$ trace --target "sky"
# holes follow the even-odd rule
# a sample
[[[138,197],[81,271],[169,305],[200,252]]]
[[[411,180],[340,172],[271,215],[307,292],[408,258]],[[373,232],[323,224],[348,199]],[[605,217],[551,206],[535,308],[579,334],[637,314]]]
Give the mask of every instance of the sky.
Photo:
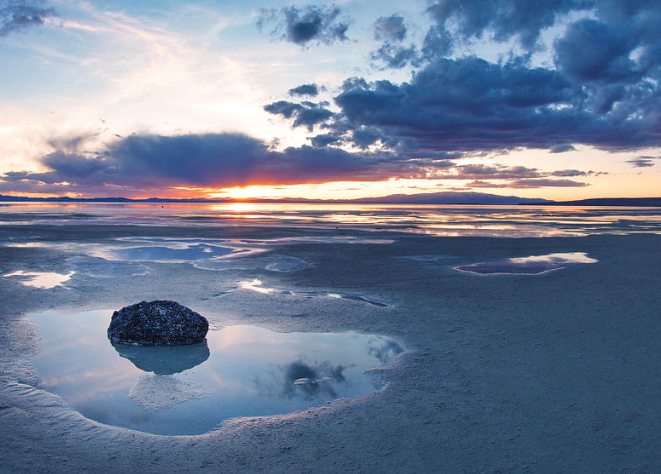
[[[562,200],[602,197],[649,197],[661,195],[661,3],[656,0],[431,0],[392,1],[344,0],[335,2],[251,1],[0,0],[0,195],[104,197],[194,197],[346,199],[380,195],[467,191]]]

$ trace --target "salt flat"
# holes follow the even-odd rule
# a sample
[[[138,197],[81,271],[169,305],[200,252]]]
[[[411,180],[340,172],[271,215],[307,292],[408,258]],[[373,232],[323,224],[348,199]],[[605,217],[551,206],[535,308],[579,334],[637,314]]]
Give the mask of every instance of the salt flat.
[[[384,472],[644,473],[661,472],[657,456],[661,442],[661,346],[658,341],[661,325],[661,235],[647,234],[520,238],[428,236],[418,233],[327,227],[241,226],[132,225],[85,222],[62,225],[36,222],[31,215],[13,216],[19,224],[5,223],[0,230],[0,273],[39,272],[72,275],[60,285],[45,289],[27,285],[17,276],[0,277],[0,472]],[[75,312],[112,308],[150,299],[172,299],[194,308],[217,326],[254,325],[281,332],[356,332],[386,335],[400,341],[407,350],[381,371],[386,387],[362,398],[334,400],[290,415],[228,420],[218,430],[199,436],[158,436],[100,424],[81,416],[56,395],[38,387],[40,376],[29,359],[41,348],[35,326],[25,315],[53,309]],[[90,248],[114,247],[137,237],[214,239],[259,240],[278,239],[275,246],[237,258],[305,262],[277,272],[266,265],[199,265],[178,261],[120,262],[100,259]],[[539,274],[483,275],[455,270],[459,266],[535,256],[581,252],[597,263],[574,264]],[[239,283],[258,279],[263,287],[290,291],[260,292],[242,288]],[[305,297],[311,295],[351,295],[362,298]],[[349,245],[347,238],[364,242]]]

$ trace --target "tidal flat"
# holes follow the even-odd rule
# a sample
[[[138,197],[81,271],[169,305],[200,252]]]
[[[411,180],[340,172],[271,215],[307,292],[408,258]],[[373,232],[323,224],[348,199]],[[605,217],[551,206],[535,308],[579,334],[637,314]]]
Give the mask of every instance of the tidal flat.
[[[0,208],[0,472],[245,472],[333,472],[429,473],[531,472],[634,473],[658,472],[658,451],[661,438],[661,346],[657,340],[661,329],[661,209],[492,207],[481,209],[469,206],[305,208],[255,208],[74,206],[11,206]],[[165,435],[104,423],[82,413],[56,389],[57,381],[44,377],[38,362],[48,348],[35,315],[81,315],[156,299],[175,300],[204,315],[215,329],[250,326],[278,334],[350,334],[396,341],[399,346],[386,361],[369,363],[370,377],[379,380],[373,389],[343,394],[277,414],[230,416],[199,434]],[[177,383],[157,383],[126,386],[146,408],[163,407],[154,391],[180,394]],[[503,263],[546,264],[554,267],[536,267],[528,273],[507,272],[486,275],[458,268],[501,269]],[[314,376],[304,371],[290,380],[292,391],[329,381],[331,372]],[[203,398],[206,393],[189,389],[178,406]],[[200,369],[213,360],[205,352],[193,366]],[[566,255],[580,256],[582,262],[568,264]],[[102,393],[87,393],[90,404]],[[63,317],[61,324],[80,332]]]

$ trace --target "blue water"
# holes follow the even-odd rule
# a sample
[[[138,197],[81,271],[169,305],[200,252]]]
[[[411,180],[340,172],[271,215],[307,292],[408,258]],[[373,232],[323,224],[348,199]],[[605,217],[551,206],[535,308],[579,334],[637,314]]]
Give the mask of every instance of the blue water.
[[[8,203],[0,205],[0,223],[23,224],[45,223],[62,225],[71,224],[122,224],[196,226],[222,225],[226,226],[237,225],[334,229],[386,230],[445,236],[544,237],[549,236],[577,236],[595,234],[661,233],[661,208],[526,206],[423,205],[415,206],[396,205],[226,204],[169,204],[161,205],[139,204],[41,203]],[[348,237],[346,243],[361,243]],[[304,237],[301,241],[308,241],[314,237]]]
[[[364,396],[382,387],[381,380],[368,372],[389,364],[402,349],[396,341],[387,337],[352,333],[279,333],[253,326],[232,326],[209,331],[205,342],[183,347],[139,347],[110,344],[106,334],[112,310],[68,314],[51,311],[29,315],[37,325],[42,347],[32,361],[41,375],[40,388],[59,394],[73,408],[85,416],[101,423],[162,435],[195,435],[215,430],[224,421],[232,418],[288,414],[338,398]]]

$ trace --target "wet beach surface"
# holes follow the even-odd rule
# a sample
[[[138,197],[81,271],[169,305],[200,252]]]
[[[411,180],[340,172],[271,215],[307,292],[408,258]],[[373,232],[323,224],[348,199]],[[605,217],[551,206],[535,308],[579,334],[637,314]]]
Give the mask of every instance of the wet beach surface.
[[[661,236],[652,234],[527,238],[443,237],[407,232],[327,228],[215,226],[73,224],[55,225],[32,222],[0,228],[0,452],[5,472],[99,472],[101,465],[120,470],[151,472],[540,472],[654,472],[661,433],[659,345],[661,294]],[[26,315],[48,311],[75,313],[121,307],[141,300],[174,299],[207,316],[215,327],[249,325],[280,332],[377,334],[398,340],[407,349],[373,374],[383,382],[383,389],[358,397],[329,400],[287,415],[230,419],[211,433],[198,436],[160,436],[100,424],[77,413],[62,398],[39,386],[44,380],[33,362],[43,348],[37,327]],[[261,253],[207,259],[211,262],[270,258],[262,263],[223,266],[222,270],[200,268],[200,261],[106,260],[89,249],[136,244],[135,237],[175,239],[246,240],[279,240]],[[455,268],[540,255],[583,253],[595,263],[570,265],[538,274],[481,275]],[[26,272],[70,276],[50,289],[26,285]],[[242,288],[241,283],[256,280],[271,293]],[[337,241],[337,237],[369,241],[356,245]],[[289,266],[268,269],[272,262],[296,262]],[[31,220],[29,215],[16,216],[15,221]],[[373,238],[391,243],[369,243]],[[353,295],[353,299],[326,296]]]

